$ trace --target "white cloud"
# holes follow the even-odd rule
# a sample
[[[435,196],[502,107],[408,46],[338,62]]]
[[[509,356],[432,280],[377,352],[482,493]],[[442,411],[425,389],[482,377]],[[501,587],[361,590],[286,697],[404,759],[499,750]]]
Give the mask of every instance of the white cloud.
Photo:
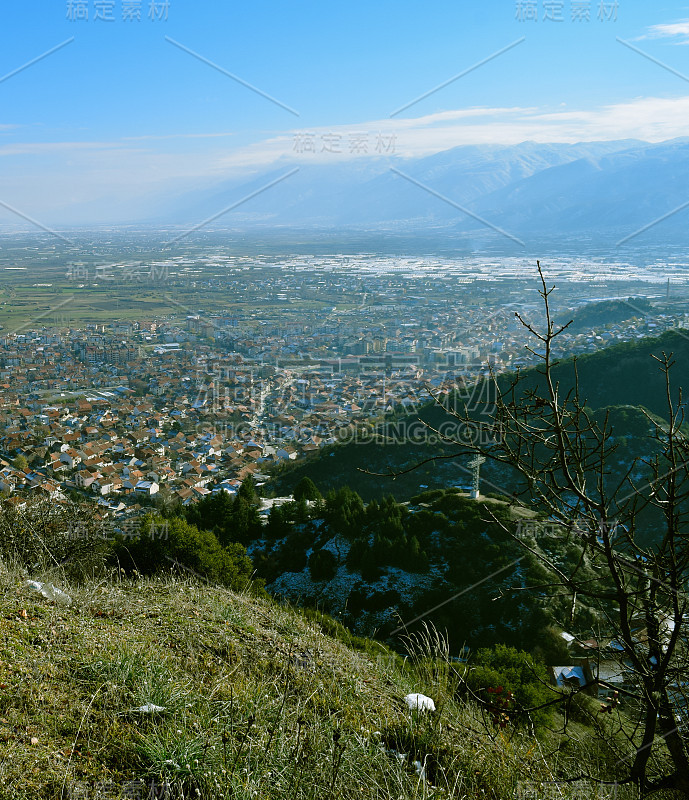
[[[352,124],[287,130],[244,146],[232,145],[225,133],[206,132],[189,136],[133,137],[100,142],[62,141],[0,144],[0,157],[3,167],[0,179],[0,199],[32,215],[66,213],[69,207],[135,208],[138,204],[149,213],[152,200],[196,188],[202,189],[230,178],[239,178],[266,168],[278,169],[291,163],[350,163],[382,154],[375,150],[380,136],[388,143],[394,137],[394,156],[403,158],[422,157],[465,144],[516,144],[529,140],[541,143],[630,139],[657,142],[689,135],[689,96],[672,98],[644,97],[591,109],[515,107],[455,109],[416,118],[387,118]],[[298,153],[298,137],[311,133],[317,152]],[[351,140],[357,135],[366,137],[367,152],[351,153]],[[329,135],[338,141],[340,153],[326,152],[322,147]]]
[[[123,141],[157,140],[176,139],[192,139],[215,138],[221,138],[235,136],[236,134],[232,132],[219,132],[217,133],[190,133],[186,134],[180,133],[154,135],[156,134],[137,136],[123,137]]]
[[[682,20],[674,23],[660,24],[652,26],[648,29],[648,33],[643,38],[649,38],[656,39],[663,38],[676,40],[672,44],[683,45],[689,44],[689,20]]]
[[[66,152],[74,154],[83,151],[118,149],[126,148],[121,142],[95,142],[73,141],[63,141],[61,142],[31,142],[0,145],[0,156],[37,155],[46,155],[51,153]]]
[[[374,145],[379,135],[395,137],[395,154],[404,157],[420,157],[461,145],[480,144],[495,144],[510,145],[529,140],[541,143],[633,139],[656,142],[689,135],[689,96],[676,98],[640,98],[591,110],[584,109],[572,110],[559,106],[553,109],[523,108],[475,108],[444,112],[417,118],[389,118],[350,125],[293,130],[227,153],[222,157],[219,166],[228,170],[243,166],[264,166],[282,158],[295,159],[310,163],[377,155]],[[350,137],[366,133],[370,145],[366,154],[353,155],[349,151]],[[341,153],[335,154],[323,150],[324,138],[333,134],[339,136]],[[296,152],[306,133],[312,135],[316,152]]]

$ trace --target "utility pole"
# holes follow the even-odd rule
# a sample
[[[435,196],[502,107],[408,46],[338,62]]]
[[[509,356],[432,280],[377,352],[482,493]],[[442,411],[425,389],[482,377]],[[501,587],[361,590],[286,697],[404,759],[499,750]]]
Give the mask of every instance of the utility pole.
[[[468,463],[468,467],[472,469],[472,485],[471,498],[477,500],[479,499],[479,485],[480,467],[486,460],[484,456],[477,455]]]

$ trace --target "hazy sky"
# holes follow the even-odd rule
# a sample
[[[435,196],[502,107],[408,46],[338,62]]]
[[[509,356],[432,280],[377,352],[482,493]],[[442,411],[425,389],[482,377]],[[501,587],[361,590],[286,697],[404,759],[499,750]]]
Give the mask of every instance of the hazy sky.
[[[403,157],[427,154],[465,143],[639,138],[656,141],[689,134],[689,6],[678,2],[543,0],[502,0],[435,2],[224,2],[97,0],[43,0],[4,4],[0,38],[0,201],[29,215],[78,215],[90,207],[109,208],[116,218],[129,203],[212,181],[279,160],[368,157],[382,153]],[[12,214],[0,208],[0,222]]]

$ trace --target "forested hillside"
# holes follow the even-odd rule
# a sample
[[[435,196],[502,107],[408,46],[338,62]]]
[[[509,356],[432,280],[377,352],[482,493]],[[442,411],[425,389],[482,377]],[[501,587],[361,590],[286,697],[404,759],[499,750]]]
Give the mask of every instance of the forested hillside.
[[[268,488],[278,494],[286,494],[306,475],[325,490],[347,484],[366,500],[389,493],[401,501],[424,489],[469,484],[466,449],[460,445],[468,430],[430,398],[418,414],[391,417],[382,425],[351,434],[351,441],[324,449],[310,459],[284,467],[275,474]],[[616,345],[576,359],[576,373],[582,398],[601,421],[609,410],[613,434],[621,442],[613,469],[620,473],[633,457],[654,452],[653,427],[646,417],[647,411],[661,419],[667,418],[667,401],[664,377],[654,356],[672,352],[674,361],[673,374],[675,390],[687,383],[689,372],[689,337],[682,331],[669,331],[662,335]],[[503,468],[496,469],[488,462],[482,470],[485,490],[510,495],[518,488],[514,474]],[[575,381],[574,361],[568,358],[555,366],[553,374],[562,397],[573,388]],[[525,371],[521,391],[540,386],[541,377],[536,367]],[[489,432],[491,424],[489,404],[473,413],[477,422]],[[442,400],[447,407],[462,409],[464,399],[450,396]],[[422,464],[417,470],[411,468],[429,458],[454,455],[458,457]],[[500,387],[506,390],[511,378],[508,372],[498,378]],[[457,439],[459,445],[455,446],[439,437],[438,431]],[[490,391],[477,387],[473,397],[490,397]],[[393,478],[368,473],[398,474]]]

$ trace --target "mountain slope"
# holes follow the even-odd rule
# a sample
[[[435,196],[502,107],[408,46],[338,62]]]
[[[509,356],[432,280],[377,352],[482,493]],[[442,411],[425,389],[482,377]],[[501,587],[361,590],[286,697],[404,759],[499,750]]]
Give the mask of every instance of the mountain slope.
[[[348,484],[367,500],[389,492],[399,500],[405,500],[426,486],[433,488],[466,484],[471,480],[466,456],[424,464],[419,470],[411,469],[424,459],[461,452],[461,448],[454,448],[441,442],[422,425],[426,423],[436,429],[453,421],[445,412],[430,401],[416,416],[399,419],[389,425],[388,430],[393,436],[375,442],[370,434],[350,443],[325,449],[312,458],[277,470],[270,485],[278,493],[287,494],[303,476],[311,477],[322,490]],[[615,435],[629,437],[627,458],[650,451],[653,447],[652,430],[641,407],[663,419],[666,415],[664,378],[652,356],[672,352],[676,364],[673,371],[675,391],[684,383],[689,372],[689,340],[683,331],[668,331],[662,335],[616,345],[577,359],[581,395],[593,410],[620,407],[625,413],[614,413]],[[513,479],[504,471],[488,464],[482,469],[483,491],[509,495],[514,489]],[[567,359],[554,368],[554,377],[565,394],[573,384],[572,361]],[[525,386],[538,386],[541,380],[535,369],[524,372]],[[402,473],[396,479],[367,473]]]
[[[424,669],[421,655],[412,648],[407,664],[382,645],[353,639],[341,626],[317,613],[307,614],[198,583],[172,578],[60,585],[69,592],[70,604],[56,605],[27,586],[22,574],[0,570],[0,742],[0,800],[161,797],[214,799],[268,797],[283,800],[427,798],[432,794],[512,798],[524,758],[529,760],[532,780],[552,780],[554,765],[533,757],[533,735],[515,731],[508,744],[491,744],[490,731],[467,738],[466,728],[479,732],[483,726],[479,710],[455,696],[447,662],[443,676]],[[437,704],[443,717],[412,714],[402,698],[413,691],[428,694]],[[413,761],[424,764],[423,778]]]
[[[689,182],[689,139],[679,139],[656,145],[645,145],[602,156],[588,156],[567,164],[550,167],[483,198],[475,207],[478,212],[499,220],[501,225],[512,231],[549,233],[597,230],[627,235],[688,203],[687,186]],[[680,234],[686,230],[688,218],[680,213],[676,218],[667,219],[652,235]]]
[[[640,144],[632,141],[569,144],[541,144],[527,142],[514,146],[484,145],[461,146],[420,159],[403,159],[387,157],[328,163],[291,160],[286,158],[247,180],[233,180],[177,200],[169,212],[174,220],[187,223],[208,218],[246,198],[251,197],[231,212],[230,220],[280,225],[317,226],[361,226],[398,224],[407,220],[456,222],[458,211],[391,172],[393,166],[460,204],[471,204],[548,169],[584,159],[596,159]],[[298,168],[297,172],[268,188],[264,188]]]

